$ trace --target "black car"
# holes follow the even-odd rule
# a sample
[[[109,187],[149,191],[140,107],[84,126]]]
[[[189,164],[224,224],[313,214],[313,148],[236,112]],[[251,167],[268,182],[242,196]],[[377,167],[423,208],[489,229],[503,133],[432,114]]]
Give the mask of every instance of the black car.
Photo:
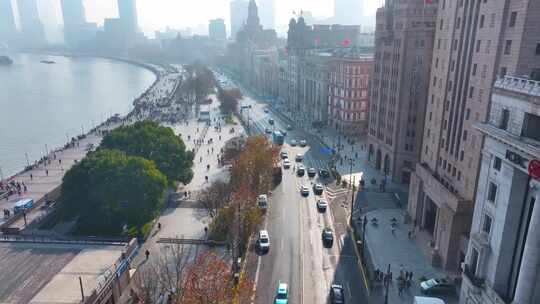
[[[271,117],[268,121],[268,122],[270,125],[274,125],[274,121]]]
[[[302,176],[304,176],[305,172],[305,168],[302,166],[298,166],[297,171],[297,175],[301,177]]]
[[[343,287],[342,285],[332,284],[330,290],[330,303],[333,304],[345,304],[345,299]]]
[[[328,170],[326,169],[320,169],[319,172],[319,176],[322,178],[326,178],[330,177],[330,174]]]
[[[317,183],[313,185],[313,191],[315,195],[321,195],[323,194],[324,188],[322,184],[318,183]]]
[[[308,176],[311,177],[315,177],[316,173],[316,172],[315,168],[309,168],[308,171]]]
[[[324,228],[322,232],[322,241],[324,246],[328,248],[331,248],[333,245],[333,241],[334,239],[332,230],[329,228]]]

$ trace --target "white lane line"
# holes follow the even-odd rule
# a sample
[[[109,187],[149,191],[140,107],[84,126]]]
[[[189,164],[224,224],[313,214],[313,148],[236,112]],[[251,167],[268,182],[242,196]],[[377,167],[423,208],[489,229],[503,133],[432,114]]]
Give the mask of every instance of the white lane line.
[[[349,299],[352,299],[352,297],[350,285],[348,281],[346,285],[347,286],[347,290],[349,295]]]

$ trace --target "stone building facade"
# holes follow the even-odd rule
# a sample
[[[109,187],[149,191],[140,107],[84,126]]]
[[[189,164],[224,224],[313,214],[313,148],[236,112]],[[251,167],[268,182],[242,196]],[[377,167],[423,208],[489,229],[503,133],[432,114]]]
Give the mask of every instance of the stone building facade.
[[[342,49],[334,51],[329,67],[328,84],[328,126],[337,128],[339,134],[350,136],[367,135],[368,126],[369,96],[370,80],[373,70],[374,58],[370,55],[366,55],[358,52],[354,49]]]
[[[482,143],[480,131],[473,128],[474,124],[486,120],[490,103],[491,87],[496,75],[536,75],[540,67],[539,55],[537,50],[540,39],[540,1],[530,0],[496,1],[474,0],[439,0],[434,49],[432,59],[430,81],[420,163],[416,165],[410,184],[408,212],[412,219],[430,238],[432,264],[442,266],[447,269],[459,269],[460,264],[464,261],[472,217],[479,170]]]
[[[488,304],[511,303],[527,304],[540,303],[540,194],[540,180],[530,176],[528,169],[531,163],[540,161],[540,82],[526,79],[507,76],[496,80],[493,90],[490,115],[485,123],[474,125],[484,136],[479,177],[469,244],[463,270],[463,279],[460,302],[464,304]]]
[[[375,64],[372,83],[368,144],[368,159],[372,166],[397,182],[408,183],[412,172],[420,157],[425,113],[429,83],[429,75],[433,50],[435,31],[435,24],[437,13],[437,4],[425,4],[425,0],[414,0],[405,2],[387,1],[386,6],[378,9],[376,17],[375,48]]]

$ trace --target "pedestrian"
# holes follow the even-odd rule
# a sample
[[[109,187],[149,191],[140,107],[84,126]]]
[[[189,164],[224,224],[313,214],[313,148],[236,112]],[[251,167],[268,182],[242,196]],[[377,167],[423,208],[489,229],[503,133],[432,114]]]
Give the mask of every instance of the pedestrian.
[[[145,252],[146,260],[148,260],[150,252],[148,251],[150,250],[146,250]]]
[[[412,232],[410,229],[408,232],[408,239],[412,239]]]
[[[45,171],[46,175],[47,177],[49,173],[47,168]]]
[[[392,235],[396,236],[395,235],[395,227],[392,227],[391,230]]]
[[[30,179],[33,180],[33,174],[30,174]]]
[[[403,290],[403,284],[404,283],[400,282],[398,288],[398,293],[401,297]]]

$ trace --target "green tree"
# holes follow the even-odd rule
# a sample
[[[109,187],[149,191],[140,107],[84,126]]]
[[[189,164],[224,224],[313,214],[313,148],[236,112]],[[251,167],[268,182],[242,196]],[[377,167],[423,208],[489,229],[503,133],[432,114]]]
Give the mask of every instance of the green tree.
[[[104,137],[100,147],[107,149],[117,149],[123,151],[129,155],[138,156],[154,161],[158,169],[168,178],[169,182],[179,181],[185,184],[189,183],[193,176],[192,168],[194,154],[190,151],[186,151],[186,148],[181,138],[175,134],[171,128],[161,126],[157,123],[152,121],[142,121],[130,125],[117,128]]]
[[[77,219],[76,230],[80,233],[91,235],[121,235],[125,224],[129,230],[140,231],[141,227],[153,218],[161,206],[164,192],[167,186],[167,178],[156,167],[154,163],[141,157],[129,156],[123,152],[116,150],[101,149],[91,153],[67,172],[63,179],[59,209],[59,213],[62,220]]]
[[[238,111],[238,105],[239,101],[242,97],[240,90],[236,89],[221,89],[221,87],[218,91],[218,98],[220,101],[220,109],[223,114],[230,115]]]

